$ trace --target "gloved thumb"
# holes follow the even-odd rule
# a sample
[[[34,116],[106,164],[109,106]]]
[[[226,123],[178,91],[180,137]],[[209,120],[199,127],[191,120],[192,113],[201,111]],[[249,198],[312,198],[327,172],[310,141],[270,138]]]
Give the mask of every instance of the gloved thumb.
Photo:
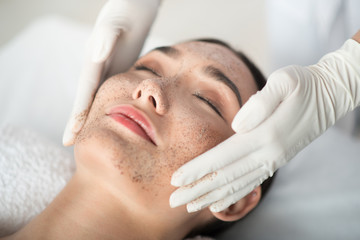
[[[92,61],[95,63],[100,63],[106,61],[110,56],[113,51],[121,32],[121,29],[112,29],[108,27],[104,27],[106,28],[99,29],[94,36],[91,44],[93,45],[92,54]]]
[[[286,71],[282,69],[272,73],[263,89],[252,96],[249,99],[239,111],[234,118],[232,122],[232,128],[235,132],[239,133],[243,133],[248,132],[252,130],[258,126],[268,118],[271,117],[270,116],[288,94],[288,93],[281,84],[289,78]]]
[[[98,15],[90,41],[91,60],[95,63],[101,63],[107,60],[110,56],[113,51],[119,37],[122,31],[129,29],[129,19],[118,12],[128,9],[128,5],[127,1],[108,1],[103,7]]]

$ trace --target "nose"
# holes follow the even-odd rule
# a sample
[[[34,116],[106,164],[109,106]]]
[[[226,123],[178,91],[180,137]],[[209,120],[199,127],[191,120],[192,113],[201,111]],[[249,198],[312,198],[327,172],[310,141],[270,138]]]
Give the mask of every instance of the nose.
[[[149,104],[156,112],[157,113],[161,115],[165,114],[168,110],[169,106],[168,100],[166,94],[164,93],[162,84],[156,79],[146,79],[141,82],[135,90],[132,95],[133,100],[139,100],[143,102],[143,104]]]

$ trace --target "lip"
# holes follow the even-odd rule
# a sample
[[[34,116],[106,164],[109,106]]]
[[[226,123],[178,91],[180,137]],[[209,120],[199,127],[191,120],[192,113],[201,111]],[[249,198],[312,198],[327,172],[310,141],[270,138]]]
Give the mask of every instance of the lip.
[[[112,118],[119,123],[123,125],[133,132],[140,136],[146,140],[157,146],[155,139],[155,134],[154,129],[151,125],[145,114],[141,113],[141,111],[132,106],[128,105],[122,105],[120,106],[116,106],[107,111],[106,110],[106,115]]]

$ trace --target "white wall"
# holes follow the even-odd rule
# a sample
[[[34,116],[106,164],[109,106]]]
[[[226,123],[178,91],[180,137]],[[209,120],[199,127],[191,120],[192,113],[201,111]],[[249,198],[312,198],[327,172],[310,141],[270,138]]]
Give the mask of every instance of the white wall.
[[[199,37],[215,37],[226,41],[232,44],[233,46],[242,50],[261,67],[264,72],[268,73],[269,65],[265,19],[265,0],[163,0],[158,16],[153,26],[151,34],[158,36],[171,41],[179,41]],[[96,18],[98,12],[106,0],[0,0],[0,46],[6,43],[30,22],[34,19],[40,16],[53,13],[67,16],[85,23],[93,24]]]

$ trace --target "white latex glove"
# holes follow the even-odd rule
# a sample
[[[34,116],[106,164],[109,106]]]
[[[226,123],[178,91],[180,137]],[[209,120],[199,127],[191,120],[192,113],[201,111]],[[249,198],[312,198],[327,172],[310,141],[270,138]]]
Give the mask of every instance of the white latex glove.
[[[85,59],[78,85],[77,93],[71,116],[67,124],[63,137],[63,145],[72,145],[77,134],[81,129],[87,117],[88,112],[91,106],[96,90],[104,79],[117,73],[127,70],[137,58],[143,46],[145,39],[156,16],[161,0],[109,0],[101,10],[98,16],[91,36],[87,46]]]
[[[187,204],[187,210],[191,212],[199,210],[210,205],[210,210],[214,212],[222,211],[245,196],[258,186],[278,169],[285,164],[312,141],[330,127],[340,118],[360,104],[360,44],[350,38],[339,50],[326,55],[316,64],[308,67],[294,66],[289,66],[275,72],[270,76],[266,85],[263,90],[252,96],[235,117],[232,123],[232,128],[237,133],[217,146],[182,166],[173,174],[171,184],[175,186],[182,186],[173,193],[170,198],[171,207]]]

